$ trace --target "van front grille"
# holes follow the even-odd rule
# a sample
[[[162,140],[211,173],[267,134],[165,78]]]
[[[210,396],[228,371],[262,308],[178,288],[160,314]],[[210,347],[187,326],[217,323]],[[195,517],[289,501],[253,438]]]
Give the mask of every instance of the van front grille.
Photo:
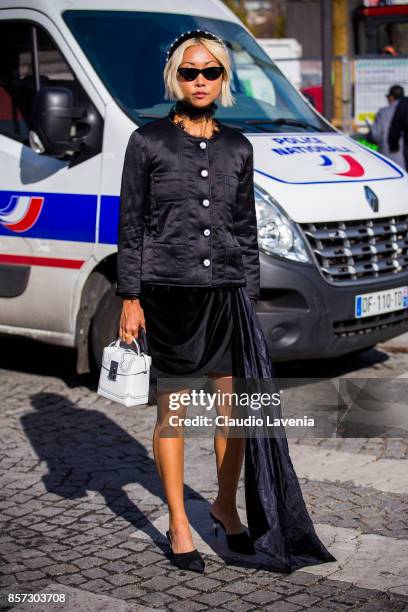
[[[395,216],[374,219],[332,222],[304,223],[300,225],[315,256],[321,272],[326,280],[336,284],[340,284],[361,279],[378,279],[397,275],[408,270],[408,215]]]
[[[393,328],[403,327],[400,333],[403,333],[406,329],[408,322],[408,309],[406,309],[362,318],[347,320],[333,322],[333,331],[336,336],[341,337],[346,337],[369,334],[383,330]]]

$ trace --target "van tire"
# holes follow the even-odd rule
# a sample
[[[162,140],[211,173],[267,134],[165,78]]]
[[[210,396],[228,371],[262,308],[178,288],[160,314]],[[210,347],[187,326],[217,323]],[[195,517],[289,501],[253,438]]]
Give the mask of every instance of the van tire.
[[[105,275],[99,271],[94,271],[89,277],[82,291],[81,301],[76,320],[75,343],[77,350],[77,358],[76,369],[78,374],[83,374],[91,372],[96,369],[96,365],[94,361],[90,338],[91,338],[91,328],[92,322],[101,299],[110,287],[111,283]]]
[[[118,338],[119,327],[122,305],[122,297],[115,295],[115,283],[105,293],[100,300],[93,318],[91,328],[91,344],[94,363],[98,369],[101,369],[103,349],[110,343]]]

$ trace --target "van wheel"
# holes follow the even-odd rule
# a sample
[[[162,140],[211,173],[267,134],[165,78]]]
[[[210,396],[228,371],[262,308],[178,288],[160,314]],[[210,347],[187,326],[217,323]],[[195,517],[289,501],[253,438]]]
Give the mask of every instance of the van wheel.
[[[102,297],[99,303],[95,314],[92,321],[91,330],[91,342],[93,358],[98,370],[101,367],[103,350],[108,344],[117,339],[122,306],[122,297],[115,295],[115,285],[112,285]]]

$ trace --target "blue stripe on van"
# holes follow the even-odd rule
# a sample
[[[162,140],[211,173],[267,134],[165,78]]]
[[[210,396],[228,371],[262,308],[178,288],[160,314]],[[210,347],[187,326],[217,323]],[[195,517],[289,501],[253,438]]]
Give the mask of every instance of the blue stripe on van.
[[[118,228],[119,216],[120,200],[120,196],[108,196],[106,195],[101,197],[100,217],[99,228],[99,242],[105,244],[117,244],[118,236]]]
[[[31,228],[23,232],[14,232],[3,225],[6,221],[6,215],[2,216],[3,224],[0,220],[0,235],[17,237],[38,238],[79,242],[95,242],[95,234],[97,210],[97,195],[24,191],[0,191],[0,215],[2,210],[9,211],[7,207],[11,200],[12,196],[36,196],[44,198],[43,206],[38,218]]]

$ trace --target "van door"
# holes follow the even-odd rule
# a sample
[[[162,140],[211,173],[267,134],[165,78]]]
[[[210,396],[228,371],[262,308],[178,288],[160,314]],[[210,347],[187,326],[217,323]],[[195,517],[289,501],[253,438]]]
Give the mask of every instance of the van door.
[[[76,107],[92,103],[82,84],[78,80],[70,64],[74,59],[56,29],[52,32],[42,24],[16,19],[5,19],[2,12],[0,23],[0,297],[0,328],[4,326],[46,331],[71,344],[74,330],[74,313],[75,289],[80,275],[94,265],[93,255],[95,247],[101,164],[101,151],[75,164],[68,156],[58,159],[48,155],[34,153],[29,144],[29,130],[34,96],[40,86],[66,87],[73,93],[73,102]],[[65,56],[60,49],[59,44],[65,45]]]

